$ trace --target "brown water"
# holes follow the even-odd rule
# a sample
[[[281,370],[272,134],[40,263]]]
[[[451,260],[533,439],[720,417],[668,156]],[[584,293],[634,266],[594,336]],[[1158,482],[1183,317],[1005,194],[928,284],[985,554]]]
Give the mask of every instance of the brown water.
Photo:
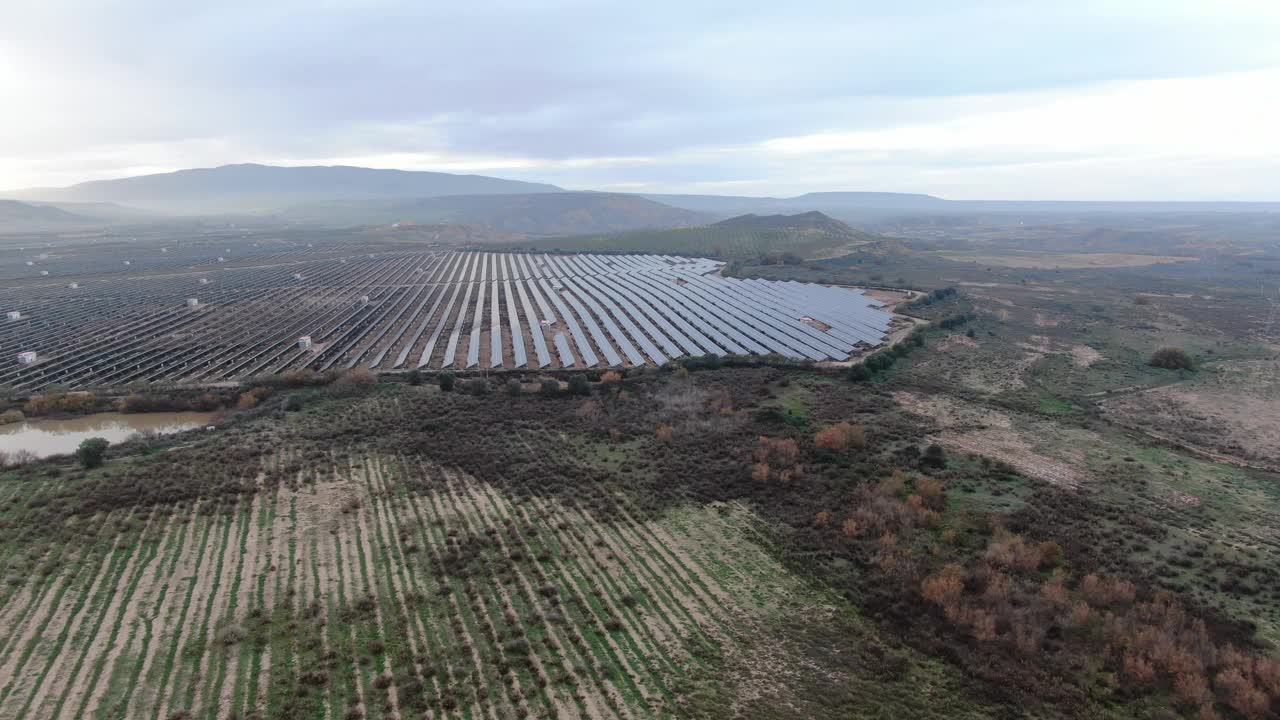
[[[58,454],[73,453],[84,439],[101,436],[113,444],[126,440],[133,435],[147,431],[167,434],[208,425],[213,413],[199,412],[158,412],[130,414],[101,413],[63,420],[35,420],[0,426],[0,452],[11,454],[24,449],[42,458]]]

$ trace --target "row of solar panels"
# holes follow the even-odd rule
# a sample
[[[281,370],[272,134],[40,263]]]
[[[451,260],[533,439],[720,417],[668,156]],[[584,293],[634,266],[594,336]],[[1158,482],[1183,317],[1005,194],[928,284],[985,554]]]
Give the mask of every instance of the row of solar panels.
[[[427,270],[430,282],[444,283],[418,331],[397,358],[395,368],[408,364],[408,353],[447,294],[448,300],[431,337],[418,358],[418,368],[432,364],[434,350],[450,317],[454,319],[439,366],[454,367],[467,318],[471,318],[464,367],[478,367],[486,316],[489,345],[488,367],[505,365],[503,325],[504,316],[515,367],[530,367],[525,331],[533,344],[534,367],[550,366],[553,347],[561,365],[593,367],[603,363],[593,347],[603,354],[604,366],[662,364],[675,357],[706,354],[774,354],[815,360],[846,359],[857,346],[881,343],[892,317],[858,290],[783,282],[733,279],[706,275],[720,265],[714,261],[652,256],[456,253]],[[460,294],[462,298],[456,314],[452,312]]]

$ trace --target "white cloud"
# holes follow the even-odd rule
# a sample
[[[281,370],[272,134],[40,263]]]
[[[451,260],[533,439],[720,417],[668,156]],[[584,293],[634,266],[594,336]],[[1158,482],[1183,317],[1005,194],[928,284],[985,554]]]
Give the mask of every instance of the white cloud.
[[[1277,183],[1263,175],[1280,148],[1273,126],[1280,110],[1280,5],[1271,0],[1081,0],[1073,3],[1003,0],[964,5],[942,0],[904,0],[899,5],[853,0],[780,5],[661,0],[630,6],[578,0],[447,6],[403,0],[232,0],[194,5],[164,0],[45,0],[16,4],[0,28],[0,188],[58,184],[134,173],[231,163],[344,164],[498,174],[574,187],[784,194],[822,189],[887,189],[989,197],[1063,197],[1091,191],[1150,197],[1179,176],[1178,192],[1275,197]],[[1214,168],[1212,177],[1179,171],[1183,168]],[[1078,167],[1100,175],[1081,184]]]

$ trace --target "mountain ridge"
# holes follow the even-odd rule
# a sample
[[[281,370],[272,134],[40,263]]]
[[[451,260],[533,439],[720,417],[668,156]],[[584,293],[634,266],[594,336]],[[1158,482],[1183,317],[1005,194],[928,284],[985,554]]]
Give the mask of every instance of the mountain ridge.
[[[298,204],[342,199],[563,192],[558,186],[469,174],[366,168],[351,166],[277,166],[244,163],[208,168],[196,168],[122,178],[90,181],[61,188],[35,188],[2,193],[7,197],[23,201],[99,203],[114,203],[150,211],[183,214],[271,211]]]

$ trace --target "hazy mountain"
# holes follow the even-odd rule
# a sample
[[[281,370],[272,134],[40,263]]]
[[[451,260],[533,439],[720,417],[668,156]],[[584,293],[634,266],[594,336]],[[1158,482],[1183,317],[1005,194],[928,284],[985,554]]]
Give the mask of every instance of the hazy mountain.
[[[401,222],[462,224],[508,235],[549,235],[608,232],[641,228],[664,228],[700,224],[709,219],[703,214],[673,207],[632,195],[568,192],[497,195],[467,195],[442,197],[363,200],[345,200],[292,207],[278,214],[286,220],[334,225],[387,224]]]
[[[34,189],[5,193],[10,197],[28,201],[102,203],[114,203],[160,212],[197,214],[268,211],[305,203],[344,199],[423,197],[523,193],[552,193],[561,191],[557,186],[480,176],[418,171],[385,170],[353,167],[280,167],[250,164],[242,164],[81,183],[70,187]]]
[[[674,206],[726,217],[739,214],[796,211],[820,211],[841,219],[864,220],[907,214],[935,214],[942,213],[965,214],[990,213],[1053,214],[1247,212],[1280,212],[1280,202],[1127,202],[1053,201],[949,200],[923,194],[872,192],[815,192],[788,198],[733,196],[645,194],[643,197]]]
[[[0,224],[9,225],[71,224],[91,222],[90,218],[55,207],[48,206],[11,200],[0,199]]]

